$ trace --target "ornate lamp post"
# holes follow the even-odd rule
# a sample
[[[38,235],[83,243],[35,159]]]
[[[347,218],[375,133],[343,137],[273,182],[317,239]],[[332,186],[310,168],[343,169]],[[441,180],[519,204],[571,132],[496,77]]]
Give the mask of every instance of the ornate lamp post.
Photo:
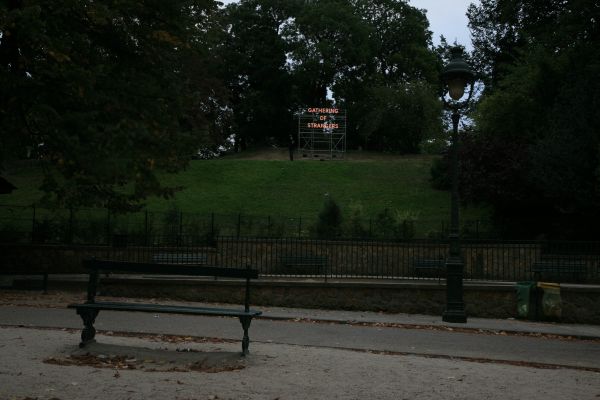
[[[459,218],[459,204],[458,181],[459,170],[458,165],[458,126],[460,118],[459,111],[467,105],[472,95],[475,75],[471,68],[462,57],[463,52],[461,47],[453,47],[451,51],[451,61],[445,66],[441,76],[444,86],[444,91],[442,98],[445,106],[452,111],[453,132],[452,137],[451,159],[452,169],[451,214],[451,220],[449,238],[449,256],[446,262],[446,271],[447,275],[446,286],[446,308],[443,314],[443,321],[448,322],[465,323],[467,319],[463,297],[463,264],[460,247]],[[466,100],[461,101],[465,96],[465,87],[469,87]],[[451,100],[446,100],[446,94]]]

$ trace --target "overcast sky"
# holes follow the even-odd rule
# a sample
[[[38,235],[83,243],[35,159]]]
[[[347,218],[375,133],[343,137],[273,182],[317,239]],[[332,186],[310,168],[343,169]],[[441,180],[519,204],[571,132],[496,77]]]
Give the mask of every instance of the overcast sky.
[[[434,44],[439,44],[440,35],[444,35],[449,43],[451,44],[455,41],[469,49],[472,49],[470,37],[467,25],[468,21],[465,14],[470,3],[479,3],[479,0],[409,0],[410,4],[417,8],[427,10],[427,15],[430,25],[430,29],[433,33],[433,38]],[[237,0],[221,0],[222,2],[227,3],[235,2]]]
[[[470,34],[467,26],[468,22],[466,15],[467,7],[472,3],[478,4],[480,0],[409,0],[409,3],[416,8],[427,10],[427,15],[430,25],[430,29],[433,33],[433,38],[434,44],[439,44],[439,39],[440,35],[444,35],[448,42],[451,44],[455,41],[471,50],[471,43]]]

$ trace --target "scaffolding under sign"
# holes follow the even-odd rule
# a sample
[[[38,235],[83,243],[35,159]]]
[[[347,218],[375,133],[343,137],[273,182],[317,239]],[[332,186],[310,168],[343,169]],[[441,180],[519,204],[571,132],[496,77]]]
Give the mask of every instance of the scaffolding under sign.
[[[346,111],[338,108],[318,107],[308,107],[300,110],[299,115],[298,140],[298,151],[301,156],[305,157],[324,159],[343,159],[346,151]]]

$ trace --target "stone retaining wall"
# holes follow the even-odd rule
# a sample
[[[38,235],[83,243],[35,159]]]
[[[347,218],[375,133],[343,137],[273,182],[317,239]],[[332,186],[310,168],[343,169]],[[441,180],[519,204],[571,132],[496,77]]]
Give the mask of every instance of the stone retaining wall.
[[[271,306],[375,311],[437,315],[441,315],[445,306],[445,286],[431,283],[338,282],[260,281],[252,284],[251,297],[251,304],[258,306]],[[157,298],[163,297],[185,301],[201,301],[243,304],[243,283],[232,281],[164,281],[108,279],[103,282],[100,290],[103,295]],[[466,284],[464,288],[464,299],[468,316],[473,317],[502,318],[511,318],[516,317],[517,300],[514,285],[482,285]],[[600,324],[600,288],[571,285],[561,287],[563,322]]]

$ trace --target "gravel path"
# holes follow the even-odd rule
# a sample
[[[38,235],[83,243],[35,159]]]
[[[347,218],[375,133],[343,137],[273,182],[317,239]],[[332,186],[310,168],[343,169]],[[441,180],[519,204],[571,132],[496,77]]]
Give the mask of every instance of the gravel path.
[[[108,399],[115,400],[138,399],[399,399],[575,399],[580,400],[600,398],[600,373],[563,369],[541,369],[503,364],[470,362],[447,359],[367,353],[348,350],[277,344],[253,343],[248,359],[236,359],[239,343],[201,343],[160,341],[143,338],[99,335],[98,340],[118,353],[121,347],[124,358],[137,356],[131,349],[136,349],[142,358],[153,358],[152,354],[165,354],[165,348],[176,360],[180,354],[175,349],[195,350],[199,353],[187,352],[180,358],[186,362],[197,353],[200,360],[213,353],[240,366],[218,372],[191,371],[176,363],[176,371],[149,372],[158,361],[150,359],[136,360],[148,365],[131,369],[124,363],[103,368],[97,365],[62,365],[55,360],[68,360],[78,353],[76,332],[57,329],[0,328],[0,399]],[[142,352],[142,347],[154,350]]]

